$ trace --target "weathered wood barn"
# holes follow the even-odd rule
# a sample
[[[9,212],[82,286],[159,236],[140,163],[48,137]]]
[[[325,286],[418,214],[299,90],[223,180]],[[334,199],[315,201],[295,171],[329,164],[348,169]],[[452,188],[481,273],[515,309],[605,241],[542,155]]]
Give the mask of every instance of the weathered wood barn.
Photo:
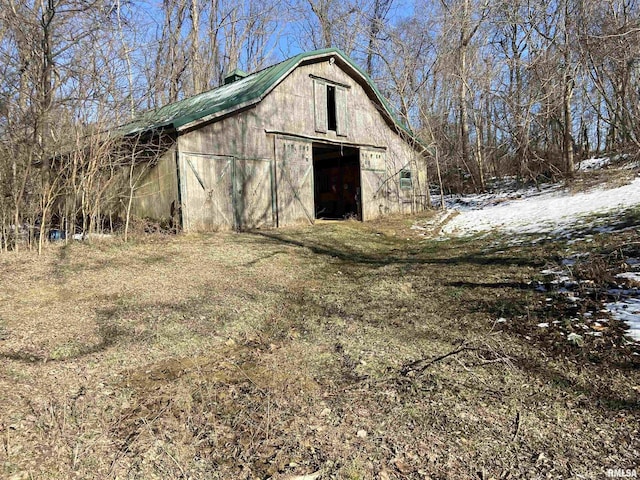
[[[171,147],[139,177],[132,212],[138,216],[162,221],[177,215],[184,231],[204,231],[284,226],[319,219],[357,218],[365,221],[391,212],[414,212],[425,208],[427,196],[425,149],[395,118],[388,105],[367,75],[339,50],[327,49],[303,53],[251,75],[237,70],[227,76],[223,86],[148,113],[125,128],[128,135],[153,132],[172,137]]]

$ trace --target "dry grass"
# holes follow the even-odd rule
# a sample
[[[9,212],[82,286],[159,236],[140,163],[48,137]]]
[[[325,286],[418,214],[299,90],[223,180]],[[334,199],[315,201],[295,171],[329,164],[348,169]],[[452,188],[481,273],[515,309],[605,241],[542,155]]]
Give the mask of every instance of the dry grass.
[[[618,166],[610,168],[587,171],[579,171],[575,172],[574,176],[569,183],[569,188],[572,193],[582,192],[606,185],[607,188],[616,188],[630,184],[638,176],[639,168],[620,168]]]
[[[480,240],[435,241],[418,237],[410,228],[412,219],[402,217],[368,224],[350,221],[286,230],[204,236],[154,237],[124,245],[118,241],[50,247],[40,259],[25,253],[0,256],[0,358],[0,478],[101,478],[284,479],[320,471],[322,479],[416,478],[601,478],[607,468],[639,468],[638,361],[632,349],[591,362],[577,345],[559,353],[544,339],[496,326],[496,317],[522,314],[522,323],[531,325],[544,294],[526,286],[546,261],[560,254],[564,245],[499,250]]]

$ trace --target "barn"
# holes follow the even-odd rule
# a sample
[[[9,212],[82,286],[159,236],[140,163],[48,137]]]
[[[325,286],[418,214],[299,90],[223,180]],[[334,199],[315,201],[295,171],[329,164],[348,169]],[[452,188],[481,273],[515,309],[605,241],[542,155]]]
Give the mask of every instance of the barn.
[[[186,232],[278,227],[329,219],[355,218],[366,221],[389,213],[421,211],[427,205],[426,150],[394,116],[388,104],[367,75],[339,49],[323,49],[299,54],[282,62],[251,74],[236,70],[230,73],[221,87],[147,113],[125,127],[126,135],[139,135],[154,132],[172,140],[159,157],[139,171],[131,212],[138,217],[166,221],[173,217]]]

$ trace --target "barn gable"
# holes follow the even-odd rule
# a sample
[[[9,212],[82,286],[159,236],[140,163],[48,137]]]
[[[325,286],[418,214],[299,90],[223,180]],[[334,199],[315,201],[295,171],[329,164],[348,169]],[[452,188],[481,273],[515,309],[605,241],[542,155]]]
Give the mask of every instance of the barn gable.
[[[400,130],[412,137],[411,132],[395,116],[388,103],[365,72],[358,67],[351,59],[338,49],[331,48],[301,53],[284,61],[217,88],[165,106],[142,115],[135,121],[123,126],[123,134],[130,134],[159,129],[174,129],[179,131],[194,127],[198,124],[220,118],[258,103],[267,95],[295,69],[302,64],[326,58],[332,58],[337,61],[366,88],[370,97],[379,104],[381,113]]]
[[[176,137],[176,145],[157,163],[164,174],[151,172],[143,181],[144,193],[136,198],[135,215],[156,217],[180,204],[182,227],[188,231],[201,231],[280,226],[304,222],[312,223],[317,219],[355,217],[366,220],[391,212],[418,211],[426,206],[426,171],[423,159],[425,149],[395,117],[385,100],[366,74],[338,49],[328,49],[304,53],[250,75],[238,71],[233,81],[216,89],[150,112],[123,128],[124,134],[138,134],[150,131],[165,131]]]

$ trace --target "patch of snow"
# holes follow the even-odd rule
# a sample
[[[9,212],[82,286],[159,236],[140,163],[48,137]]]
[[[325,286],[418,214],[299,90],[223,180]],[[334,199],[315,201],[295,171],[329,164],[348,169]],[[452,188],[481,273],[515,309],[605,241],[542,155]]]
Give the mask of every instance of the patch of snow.
[[[579,161],[578,170],[583,171],[595,170],[600,169],[610,164],[612,158],[608,157],[601,158],[596,158],[586,159],[580,162]]]
[[[593,228],[594,231],[598,233],[610,233],[616,230],[615,229],[615,228],[611,226],[597,226]]]
[[[607,290],[607,293],[612,296],[617,297],[637,296],[640,295],[640,291],[639,293],[637,289],[613,288],[612,288]]]
[[[432,218],[418,221],[411,226],[411,230],[417,230],[425,233],[420,233],[420,235],[426,235],[430,233],[435,231],[439,233],[441,226],[445,224],[451,216],[455,216],[456,212],[452,210],[440,210],[435,213]]]
[[[640,283],[640,273],[636,272],[623,272],[625,273],[620,273],[614,276],[617,278],[620,278]]]
[[[496,203],[496,195],[491,202],[488,195],[470,196],[464,197],[464,201],[456,206],[460,213],[441,229],[446,234],[471,234],[496,230],[517,234],[549,234],[571,238],[571,227],[584,216],[596,213],[619,212],[624,209],[640,204],[640,178],[636,178],[631,184],[611,189],[596,189],[571,195],[568,191],[549,188],[540,192],[528,190],[521,193],[520,197],[512,196]]]
[[[544,323],[539,323],[536,325],[540,328],[547,328],[549,327],[549,323],[547,322],[542,322]]]
[[[563,188],[560,184],[542,184],[537,187],[533,186],[525,188],[519,188],[515,179],[509,180],[494,184],[494,191],[489,193],[477,194],[455,195],[445,195],[445,203],[448,208],[460,211],[476,210],[490,206],[496,206],[514,200],[532,198],[547,194],[554,191],[562,192]],[[436,193],[431,194],[433,205],[441,205],[440,195]]]
[[[636,341],[640,342],[640,298],[634,297],[629,297],[605,305],[606,309],[612,316],[614,318],[622,321],[629,325],[628,335]]]
[[[447,205],[457,211],[441,229],[442,235],[437,240],[445,240],[447,235],[479,235],[487,237],[496,231],[512,235],[508,245],[530,244],[532,240],[520,235],[533,235],[538,243],[552,237],[566,239],[568,244],[579,242],[594,242],[594,236],[586,232],[606,233],[614,230],[615,220],[609,220],[606,225],[601,219],[588,217],[606,214],[614,219],[627,209],[640,205],[640,176],[630,184],[614,188],[598,188],[574,194],[559,185],[545,185],[520,190],[515,180],[495,181],[493,187],[503,189],[502,193],[445,197]],[[636,288],[622,287],[606,292],[618,301],[605,304],[602,312],[626,323],[629,327],[629,336],[640,343],[640,291]],[[581,300],[573,291],[579,284],[571,278],[571,269],[580,255],[568,256],[559,268],[542,270],[542,274],[551,277],[554,292],[567,294],[567,300],[575,304]],[[586,160],[580,163],[579,170],[594,170],[620,161],[623,157],[612,157]],[[640,259],[630,258],[625,262],[632,271],[618,274],[618,278],[640,283]],[[580,346],[584,337],[571,332],[566,338]],[[585,323],[577,323],[575,327],[592,331]],[[537,284],[536,290],[545,292],[547,285]],[[539,323],[539,328],[547,328],[549,323]],[[499,318],[496,323],[504,323],[507,319]],[[584,318],[592,317],[591,312],[586,312]],[[601,336],[600,332],[593,332],[589,335]],[[592,281],[580,281],[588,286]],[[639,228],[633,225],[624,229]],[[571,322],[580,322],[573,317]],[[601,323],[607,320],[598,318]]]
[[[541,274],[546,275],[566,276],[567,272],[563,270],[555,269],[545,269],[540,272]]]

